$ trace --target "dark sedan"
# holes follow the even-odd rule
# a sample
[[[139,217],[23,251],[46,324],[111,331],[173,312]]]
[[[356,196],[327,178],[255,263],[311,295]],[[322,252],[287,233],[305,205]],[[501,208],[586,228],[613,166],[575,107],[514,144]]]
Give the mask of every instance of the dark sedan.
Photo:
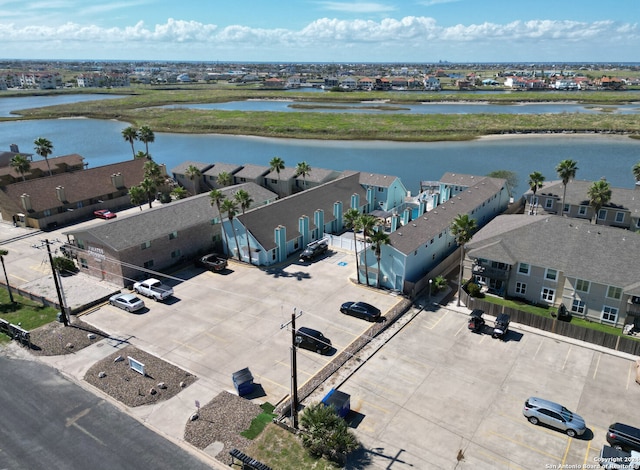
[[[377,308],[371,305],[364,302],[346,302],[342,304],[340,309],[341,313],[359,318],[364,319],[371,322],[378,321],[381,315],[381,311]]]

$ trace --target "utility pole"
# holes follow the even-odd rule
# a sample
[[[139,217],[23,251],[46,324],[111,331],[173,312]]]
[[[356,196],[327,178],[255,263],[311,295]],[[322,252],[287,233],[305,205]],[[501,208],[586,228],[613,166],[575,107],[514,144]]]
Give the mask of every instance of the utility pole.
[[[296,314],[296,309],[294,307],[290,322],[281,324],[281,329],[287,327],[290,323],[292,335],[291,358],[291,413],[292,425],[294,429],[298,429],[298,418],[297,413],[298,405],[297,382],[297,361],[296,354],[297,350],[296,343],[296,334],[295,319],[303,314],[301,310],[299,314]]]
[[[44,244],[46,247],[52,271],[54,282],[59,303],[60,306],[61,318],[65,327],[69,325],[65,303],[63,299],[61,284],[59,281],[57,269],[55,268],[51,251],[49,239],[45,239],[39,247],[35,245],[32,247],[40,249]]]

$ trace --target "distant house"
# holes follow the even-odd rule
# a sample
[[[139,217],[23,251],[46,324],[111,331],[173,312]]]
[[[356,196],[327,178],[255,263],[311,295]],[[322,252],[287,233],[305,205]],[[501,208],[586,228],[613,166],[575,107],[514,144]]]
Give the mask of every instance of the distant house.
[[[543,304],[556,307],[562,304],[574,315],[598,322],[617,326],[640,321],[640,282],[638,278],[638,266],[640,262],[640,236],[611,227],[591,225],[588,221],[556,216],[532,217],[525,215],[505,215],[497,218],[479,231],[467,245],[467,273],[471,272],[475,280],[490,291],[504,297],[519,298],[534,304]]]
[[[17,182],[0,188],[0,210],[4,220],[13,221],[21,226],[45,229],[77,221],[92,216],[94,209],[109,209],[114,210],[130,206],[129,188],[140,183],[144,177],[144,158],[78,171],[61,173],[46,177]]]
[[[171,172],[175,181],[193,195],[200,193],[202,191],[203,181],[203,174],[210,169],[213,165],[209,163],[205,163],[193,161],[186,161],[171,169]],[[200,177],[194,177],[193,180],[188,176],[188,169],[191,167],[196,167],[201,173]]]
[[[23,175],[25,180],[49,176],[49,167],[51,170],[52,175],[66,172],[83,170],[85,166],[83,157],[77,154],[68,155],[48,158],[48,163],[44,159],[32,160],[32,154],[19,154],[26,156],[30,161],[30,170]],[[4,186],[18,182],[23,180],[23,176],[8,164],[7,166],[0,166],[0,186]],[[12,152],[2,152],[9,155]],[[3,155],[0,155],[1,162]]]
[[[640,229],[640,188],[636,186],[637,189],[611,188],[612,194],[611,201],[600,209],[597,215],[597,225],[607,225],[636,231]],[[569,182],[566,189],[565,205],[562,212],[565,216],[590,220],[594,218],[594,208],[589,204],[588,191],[593,182],[575,180]],[[525,198],[529,207],[533,199],[534,214],[559,214],[561,209],[564,187],[561,180],[546,182],[536,193],[535,199],[530,190],[525,193]]]
[[[372,79],[367,77],[363,77],[358,80],[358,88],[365,91],[372,91],[375,85],[375,81]]]
[[[241,165],[218,162],[217,161],[214,165],[203,172],[203,179],[207,189],[221,188],[223,186],[219,184],[218,177],[221,173],[226,173],[230,175],[232,179],[231,182],[233,185],[233,178],[235,174],[242,169]]]
[[[261,186],[265,186],[265,176],[271,172],[270,167],[261,165],[250,164],[246,164],[238,171],[233,174],[234,184],[239,184],[247,182],[253,182]]]
[[[303,190],[312,188],[333,180],[337,178],[341,175],[338,171],[314,167],[312,167],[310,173],[304,177],[302,176],[297,176],[295,180],[295,191]]]
[[[425,90],[432,91],[439,91],[441,88],[441,84],[439,78],[435,76],[426,76],[423,81],[423,83]]]
[[[220,222],[224,216],[219,213],[216,206],[212,205],[208,193],[179,200],[107,222],[101,221],[91,226],[65,232],[70,249],[77,260],[81,271],[96,277],[124,286],[149,275],[149,271],[157,271],[166,269],[192,259],[205,252],[222,249]],[[257,207],[272,201],[275,196],[267,190],[252,183],[222,188],[223,195],[231,199],[239,189],[247,190],[254,202],[251,207]]]

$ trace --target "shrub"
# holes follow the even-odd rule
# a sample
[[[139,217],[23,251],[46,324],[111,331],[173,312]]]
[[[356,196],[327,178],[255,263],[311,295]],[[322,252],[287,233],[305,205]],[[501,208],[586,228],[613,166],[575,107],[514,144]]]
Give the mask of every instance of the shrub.
[[[334,462],[340,463],[345,456],[359,447],[359,443],[356,437],[350,430],[345,420],[337,414],[334,407],[325,405],[321,403],[315,403],[306,407],[301,416],[300,423],[303,428],[302,439],[303,445],[313,457],[319,457],[323,456]]]
[[[479,298],[483,298],[484,294],[481,292],[481,288],[478,284],[473,282],[469,282],[466,287],[466,290],[468,294],[472,297]]]
[[[72,259],[65,257],[53,257],[53,267],[57,270],[63,275],[68,274],[73,274],[79,271]]]

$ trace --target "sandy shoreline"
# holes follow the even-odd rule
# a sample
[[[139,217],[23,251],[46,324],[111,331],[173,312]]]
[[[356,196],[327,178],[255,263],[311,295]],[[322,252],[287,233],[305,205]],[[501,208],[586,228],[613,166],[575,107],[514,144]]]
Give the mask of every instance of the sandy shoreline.
[[[573,138],[577,139],[594,138],[601,139],[605,138],[622,140],[631,138],[632,134],[623,135],[619,134],[595,133],[543,133],[545,132],[537,133],[531,132],[533,133],[509,134],[496,134],[480,136],[475,140],[497,140],[516,139],[539,138],[543,138],[550,139],[555,138],[568,139]]]

